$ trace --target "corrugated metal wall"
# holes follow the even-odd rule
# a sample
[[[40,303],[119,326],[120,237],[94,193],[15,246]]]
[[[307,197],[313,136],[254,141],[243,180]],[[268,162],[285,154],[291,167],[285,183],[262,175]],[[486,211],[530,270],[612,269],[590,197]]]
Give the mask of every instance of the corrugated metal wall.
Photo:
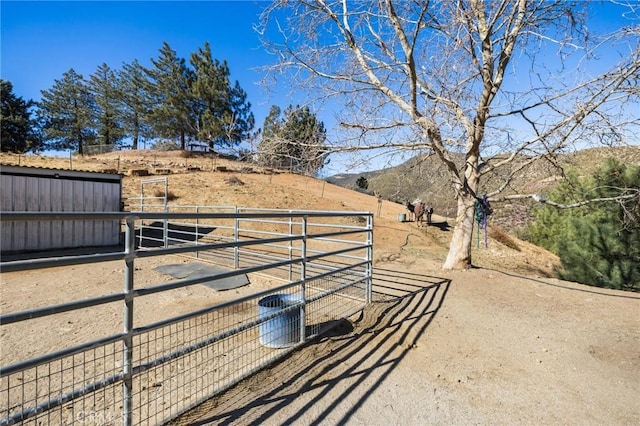
[[[104,211],[120,211],[121,191],[121,177],[117,175],[108,175],[99,173],[63,171],[46,169],[22,168],[11,166],[2,166],[0,177],[0,211],[80,212]],[[1,249],[3,253],[117,245],[120,241],[120,221],[97,220],[95,221],[58,221],[4,222],[1,229]]]

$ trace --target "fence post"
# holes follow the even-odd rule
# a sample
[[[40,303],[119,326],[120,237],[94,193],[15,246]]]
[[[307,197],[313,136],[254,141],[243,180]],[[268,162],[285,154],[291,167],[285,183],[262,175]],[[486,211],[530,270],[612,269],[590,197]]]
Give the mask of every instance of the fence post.
[[[169,230],[169,226],[168,219],[165,218],[163,222],[164,248],[167,248],[169,245],[169,236],[168,234]],[[163,182],[165,183],[164,194],[163,205],[164,203],[163,209],[164,213],[169,213],[168,204],[168,178]]]
[[[139,211],[142,212],[144,211],[144,183],[142,180],[140,183],[140,194]],[[143,245],[143,229],[144,221],[142,220],[140,221],[139,234],[139,246],[142,247]]]
[[[196,216],[197,214],[195,221],[195,235],[196,255],[196,259],[200,258],[199,257],[199,251],[197,247],[199,243],[199,221],[200,207],[196,205]]]
[[[306,296],[306,269],[307,247],[307,226],[308,216],[304,215],[302,218],[301,229],[302,239],[301,256],[302,260],[301,265],[301,277],[302,289],[301,293],[302,305],[300,315],[300,341],[301,343],[306,341],[306,309],[307,305]]]
[[[234,242],[238,244],[239,238],[239,219],[237,216],[239,212],[239,210],[237,206],[235,206],[234,232]],[[239,269],[239,248],[236,244],[236,246],[234,246],[234,267],[235,269]]]
[[[292,242],[291,237],[293,234],[293,215],[292,217],[293,211],[289,209],[289,230],[288,230],[290,238],[288,241],[288,257],[290,261],[292,259],[293,245],[293,240]],[[288,266],[289,280],[290,282],[293,281],[293,265],[290,263]]]
[[[365,272],[367,276],[365,293],[366,303],[370,304],[372,300],[372,274],[373,270],[372,266],[373,248],[373,215],[369,215],[367,222],[367,241],[366,260],[367,264]]]
[[[125,237],[126,241],[125,252],[125,266],[124,289],[125,296],[124,317],[124,331],[125,335],[123,341],[124,345],[123,354],[123,424],[127,426],[132,425],[133,377],[133,341],[132,334],[134,319],[133,321],[134,314],[133,310],[134,304],[134,275],[135,267],[134,263],[135,253],[135,218],[131,216],[127,216],[125,220],[126,224]]]

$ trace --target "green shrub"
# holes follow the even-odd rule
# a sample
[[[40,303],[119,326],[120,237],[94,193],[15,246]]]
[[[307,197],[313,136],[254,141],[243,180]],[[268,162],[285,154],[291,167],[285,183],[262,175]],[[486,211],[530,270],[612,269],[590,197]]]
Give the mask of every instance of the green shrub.
[[[576,173],[570,173],[548,196],[549,200],[566,206],[590,200],[609,199],[601,201],[595,201],[573,208],[559,208],[545,203],[534,209],[534,223],[530,225],[527,234],[531,241],[557,254],[561,261],[561,267],[557,272],[562,279],[595,286],[634,291],[640,291],[640,166],[626,165],[612,159],[588,178],[578,178]]]

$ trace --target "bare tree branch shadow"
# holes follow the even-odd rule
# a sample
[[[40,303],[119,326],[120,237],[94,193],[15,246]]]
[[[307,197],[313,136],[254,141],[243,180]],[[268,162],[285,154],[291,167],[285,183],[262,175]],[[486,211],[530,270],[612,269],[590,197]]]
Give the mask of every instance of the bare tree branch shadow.
[[[443,305],[451,280],[441,278],[377,268],[374,272],[374,302],[352,323],[353,327],[344,326],[330,334],[320,336],[270,368],[264,370],[208,401],[176,420],[172,424],[257,424],[275,423],[274,416],[278,414],[278,422],[282,424],[282,414],[286,413],[286,425],[304,420],[305,424],[321,424],[328,415],[337,412],[337,406],[349,398],[349,408],[338,423],[345,424],[362,406],[375,390],[381,386],[414,347]],[[305,401],[295,409],[291,408],[294,401]],[[308,418],[313,411],[313,419]]]
[[[195,225],[182,225],[169,222],[167,225],[167,240],[169,245],[180,244],[186,242],[194,242],[202,238],[206,235],[217,229],[215,227],[199,225],[197,228]],[[165,233],[164,226],[162,221],[156,221],[145,226],[141,231],[136,233],[136,241],[139,246],[152,247],[164,247],[164,237]]]

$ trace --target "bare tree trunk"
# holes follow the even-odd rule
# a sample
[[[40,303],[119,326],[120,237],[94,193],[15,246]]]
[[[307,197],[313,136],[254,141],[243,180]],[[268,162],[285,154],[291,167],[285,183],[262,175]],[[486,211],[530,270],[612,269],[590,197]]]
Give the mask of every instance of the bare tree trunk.
[[[442,267],[444,269],[467,269],[471,267],[471,252],[474,222],[474,209],[475,199],[471,196],[459,196],[457,212],[453,234],[450,243],[449,251],[446,259]]]
[[[441,268],[446,269],[469,269],[472,265],[471,249],[474,225],[474,213],[480,179],[479,166],[479,142],[482,138],[484,131],[484,123],[480,122],[474,129],[474,133],[467,142],[467,154],[465,163],[464,174],[458,175],[455,169],[449,169],[456,190],[457,200],[457,211],[454,229],[447,257]]]

